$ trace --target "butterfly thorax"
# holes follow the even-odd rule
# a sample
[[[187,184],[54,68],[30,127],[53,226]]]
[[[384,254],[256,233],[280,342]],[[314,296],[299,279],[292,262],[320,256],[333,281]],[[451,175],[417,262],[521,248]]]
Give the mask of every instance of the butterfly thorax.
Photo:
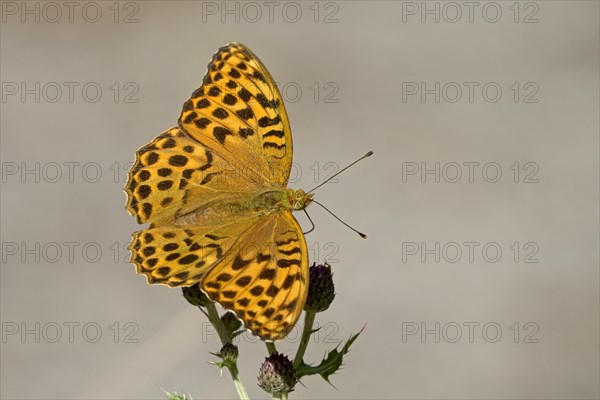
[[[313,194],[304,192],[303,190],[283,189],[273,189],[262,192],[253,199],[252,208],[258,211],[270,212],[284,209],[301,210],[307,207],[312,200]]]

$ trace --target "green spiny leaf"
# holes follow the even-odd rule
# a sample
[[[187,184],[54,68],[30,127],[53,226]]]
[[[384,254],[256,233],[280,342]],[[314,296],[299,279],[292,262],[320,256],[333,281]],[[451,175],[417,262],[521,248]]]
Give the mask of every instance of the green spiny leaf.
[[[303,361],[297,369],[297,377],[300,378],[304,376],[318,374],[326,381],[331,384],[329,377],[338,371],[342,365],[344,356],[348,353],[351,345],[358,337],[364,329],[364,327],[356,334],[351,336],[339,351],[338,348],[341,343],[332,350],[328,352],[320,364],[315,366],[306,364]]]

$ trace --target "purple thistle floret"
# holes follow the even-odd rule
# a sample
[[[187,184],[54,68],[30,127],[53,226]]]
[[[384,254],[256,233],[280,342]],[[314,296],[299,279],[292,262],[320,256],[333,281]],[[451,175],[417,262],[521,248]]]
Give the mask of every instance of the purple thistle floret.
[[[261,388],[272,395],[279,395],[286,394],[294,390],[294,387],[297,382],[296,373],[295,369],[291,361],[285,355],[275,352],[266,358],[260,368],[258,378],[258,383]]]

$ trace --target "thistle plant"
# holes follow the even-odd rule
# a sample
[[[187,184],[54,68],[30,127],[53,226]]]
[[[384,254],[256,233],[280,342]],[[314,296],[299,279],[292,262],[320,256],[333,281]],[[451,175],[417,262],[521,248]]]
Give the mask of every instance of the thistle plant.
[[[311,335],[319,330],[313,327],[317,314],[327,310],[335,298],[335,289],[331,267],[327,264],[312,264],[309,270],[309,287],[306,302],[304,308],[304,325],[299,345],[293,359],[277,351],[275,343],[265,341],[268,355],[258,369],[258,386],[271,395],[273,399],[287,399],[289,394],[294,390],[296,384],[306,377],[313,375],[318,375],[331,384],[329,378],[340,369],[344,357],[348,352],[352,344],[363,330],[353,335],[340,347],[341,343],[333,349],[329,350],[319,364],[307,364],[304,360],[304,356],[309,344]],[[243,400],[250,398],[239,376],[237,361],[239,357],[239,349],[233,342],[236,337],[244,332],[244,328],[233,312],[229,311],[219,315],[215,305],[201,290],[199,284],[183,288],[183,295],[190,304],[198,307],[214,327],[222,343],[219,352],[211,353],[217,360],[209,362],[221,369],[225,369],[229,371],[239,398]],[[185,395],[166,393],[168,400],[188,400],[192,398]]]

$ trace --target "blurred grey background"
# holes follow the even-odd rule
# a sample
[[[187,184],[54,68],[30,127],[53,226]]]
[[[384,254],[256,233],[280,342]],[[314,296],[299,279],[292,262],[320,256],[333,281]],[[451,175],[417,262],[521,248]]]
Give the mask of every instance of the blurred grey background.
[[[8,399],[144,399],[164,397],[163,390],[189,393],[195,398],[234,398],[230,377],[207,363],[221,346],[200,312],[183,299],[178,289],[148,286],[126,261],[130,233],[139,228],[124,209],[123,183],[136,150],[175,123],[183,103],[200,83],[212,53],[231,40],[245,43],[262,59],[282,88],[294,135],[294,168],[291,187],[308,189],[370,149],[376,154],[317,192],[318,199],[370,238],[364,241],[316,206],[308,208],[318,228],[307,236],[312,260],[332,263],[338,295],[330,310],[316,318],[321,330],[310,347],[305,360],[317,363],[326,351],[367,325],[345,360],[344,370],[331,378],[338,391],[317,377],[303,379],[291,398],[494,398],[599,398],[598,150],[599,90],[599,3],[594,1],[480,2],[406,2],[380,1],[282,2],[107,1],[62,3],[3,1],[1,32],[1,155],[2,165],[1,242],[1,397]],[[248,335],[241,340],[241,376],[253,397],[267,398],[254,378],[267,350]],[[278,345],[279,350],[293,355],[300,335],[298,329]],[[310,227],[304,215],[297,215],[303,227]]]

